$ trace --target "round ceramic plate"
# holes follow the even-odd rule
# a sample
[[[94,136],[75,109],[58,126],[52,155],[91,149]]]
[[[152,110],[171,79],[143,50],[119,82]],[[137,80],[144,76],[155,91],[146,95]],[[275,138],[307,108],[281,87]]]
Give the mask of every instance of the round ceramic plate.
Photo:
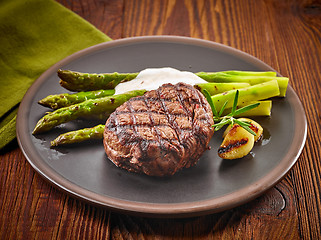
[[[150,67],[170,67],[193,72],[206,71],[210,72],[228,70],[269,71],[274,70],[259,60],[245,53],[226,46],[208,41],[183,37],[164,36],[130,38],[108,42],[91,47],[76,53],[59,62],[43,73],[27,92],[20,106],[17,121],[17,135],[19,144],[24,154],[34,169],[52,184],[73,196],[101,206],[126,213],[157,217],[183,217],[207,214],[229,209],[254,199],[281,180],[298,159],[306,140],[306,117],[302,106],[296,94],[289,85],[286,98],[273,98],[272,116],[257,119],[265,129],[265,136],[261,144],[255,146],[249,156],[236,160],[222,160],[217,155],[217,150],[222,140],[220,131],[215,134],[210,143],[211,150],[205,152],[196,166],[181,171],[171,177],[156,178],[127,172],[114,166],[105,154],[102,141],[97,141],[61,147],[51,148],[49,142],[63,132],[93,126],[98,122],[79,120],[63,124],[44,134],[32,135],[32,131],[38,120],[49,110],[36,103],[47,95],[67,92],[59,84],[59,80],[56,73],[59,68],[85,72],[137,72]]]

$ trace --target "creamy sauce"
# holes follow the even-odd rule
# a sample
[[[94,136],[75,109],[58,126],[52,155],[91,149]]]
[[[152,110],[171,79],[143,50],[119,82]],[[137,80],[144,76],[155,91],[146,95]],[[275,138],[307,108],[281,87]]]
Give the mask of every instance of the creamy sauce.
[[[140,90],[144,89],[148,91],[150,90],[154,90],[158,88],[162,85],[166,83],[176,84],[181,82],[192,85],[200,83],[207,83],[206,81],[191,72],[185,71],[180,71],[173,68],[168,67],[164,68],[149,68],[142,71],[138,74],[136,78],[130,81],[118,84],[115,88],[115,95],[124,93],[129,91],[136,90]]]

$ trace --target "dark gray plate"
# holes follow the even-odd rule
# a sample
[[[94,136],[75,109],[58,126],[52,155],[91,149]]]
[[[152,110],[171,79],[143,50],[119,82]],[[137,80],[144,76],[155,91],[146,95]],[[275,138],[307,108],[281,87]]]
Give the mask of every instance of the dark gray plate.
[[[273,70],[268,65],[245,53],[223,45],[207,41],[182,37],[166,36],[155,36],[123,39],[97,45],[71,55],[50,68],[34,83],[25,96],[20,106],[17,122],[17,135],[20,147],[33,168],[46,179],[59,188],[76,197],[111,209],[128,213],[157,217],[178,217],[193,216],[221,211],[242,204],[255,198],[274,185],[285,175],[298,159],[306,140],[306,117],[302,106],[294,90],[289,86],[286,98],[273,99],[272,117],[257,119],[265,129],[265,138],[260,146],[255,146],[251,154],[240,160],[222,160],[217,155],[217,150],[221,140],[221,133],[216,133],[210,144],[212,149],[204,154],[196,166],[182,171],[171,177],[157,178],[130,173],[116,167],[106,157],[101,141],[58,148],[50,148],[50,141],[63,132],[84,127],[94,126],[94,122],[77,121],[62,125],[45,134],[34,136],[31,133],[36,123],[48,110],[37,104],[38,100],[50,94],[65,92],[60,86],[56,72],[58,68],[87,72],[137,72],[148,67],[172,67],[193,72],[204,71],[243,70]]]

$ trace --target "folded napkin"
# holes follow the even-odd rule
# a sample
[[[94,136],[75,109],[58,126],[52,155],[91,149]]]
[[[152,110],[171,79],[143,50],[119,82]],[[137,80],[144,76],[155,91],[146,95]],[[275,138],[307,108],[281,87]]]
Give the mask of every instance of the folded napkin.
[[[52,65],[69,55],[77,51],[99,43],[111,40],[108,36],[101,32],[92,25],[74,13],[53,0],[0,0],[0,7],[0,104],[0,149],[14,139],[16,135],[15,131],[16,115],[19,104],[27,90],[36,79],[47,69]]]

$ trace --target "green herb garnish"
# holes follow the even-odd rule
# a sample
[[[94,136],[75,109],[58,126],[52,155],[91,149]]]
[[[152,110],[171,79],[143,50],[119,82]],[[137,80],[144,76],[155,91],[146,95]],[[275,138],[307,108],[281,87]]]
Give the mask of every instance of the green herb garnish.
[[[248,122],[239,120],[234,118],[236,116],[252,109],[255,108],[260,105],[260,103],[256,103],[248,105],[238,109],[237,108],[239,92],[237,89],[235,96],[232,109],[230,113],[224,116],[222,116],[223,112],[224,111],[228,101],[226,101],[222,107],[219,112],[217,110],[209,93],[205,88],[202,92],[205,96],[211,107],[213,114],[213,119],[215,124],[213,126],[215,131],[217,131],[223,127],[225,125],[234,125],[234,123],[236,123],[255,136],[257,134],[250,128],[251,124]]]

